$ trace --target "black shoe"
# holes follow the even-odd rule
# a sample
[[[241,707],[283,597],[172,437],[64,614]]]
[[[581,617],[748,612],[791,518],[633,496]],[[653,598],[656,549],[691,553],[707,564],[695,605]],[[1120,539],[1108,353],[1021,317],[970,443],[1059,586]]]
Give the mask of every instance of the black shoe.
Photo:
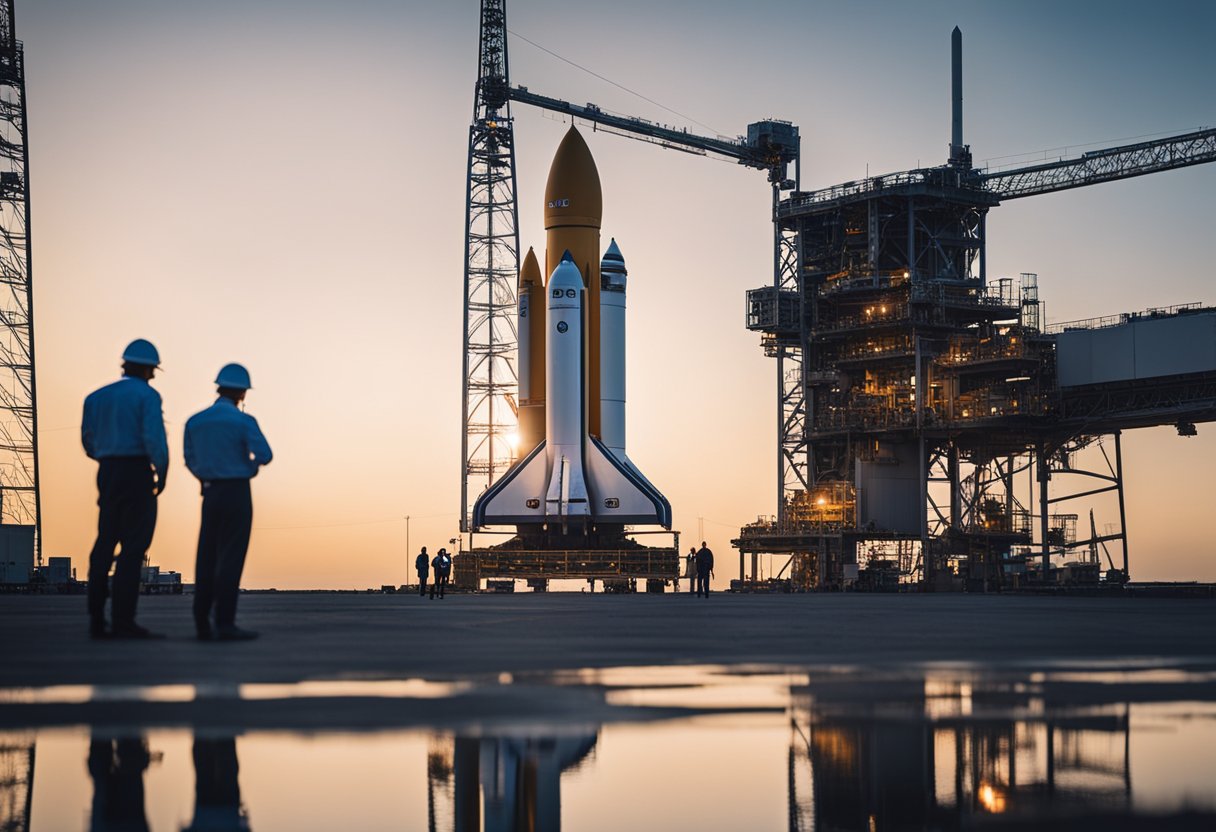
[[[217,628],[215,638],[220,641],[243,641],[256,639],[260,635],[255,631],[247,630],[231,625],[230,626]]]
[[[112,629],[111,637],[117,639],[146,640],[164,639],[166,637],[162,634],[153,632],[133,622],[122,624],[115,624]]]
[[[203,624],[196,624],[196,638],[200,641],[210,641],[214,639],[214,634],[208,622]]]
[[[93,639],[108,639],[111,635],[104,619],[97,621],[91,621],[89,629],[89,636]]]

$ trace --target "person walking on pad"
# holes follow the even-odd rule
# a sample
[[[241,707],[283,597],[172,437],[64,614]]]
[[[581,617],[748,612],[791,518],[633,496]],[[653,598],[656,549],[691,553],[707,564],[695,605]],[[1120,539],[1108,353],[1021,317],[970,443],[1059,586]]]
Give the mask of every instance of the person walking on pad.
[[[256,638],[258,633],[236,627],[235,617],[239,586],[250,538],[252,519],[250,480],[272,459],[272,452],[255,419],[238,408],[251,386],[249,372],[241,364],[228,364],[221,369],[216,379],[219,397],[212,406],[192,416],[185,425],[184,452],[187,467],[200,480],[203,499],[202,515],[196,559],[195,594],[193,609],[198,639],[243,640]]]
[[[702,541],[701,548],[696,554],[697,584],[697,594],[699,598],[704,592],[704,597],[708,598],[710,591],[710,579],[713,573],[714,560],[712,551],[707,547],[706,542]]]
[[[696,584],[696,547],[690,547],[688,555],[685,558],[685,572],[688,579],[688,593],[694,592]]]
[[[135,622],[143,560],[154,535],[157,515],[157,497],[163,492],[166,482],[168,455],[160,394],[148,384],[161,364],[158,352],[149,341],[138,339],[130,343],[122,355],[123,378],[90,394],[84,402],[81,437],[85,453],[100,464],[97,477],[99,514],[97,536],[89,558],[87,593],[91,638],[161,638]],[[113,579],[112,629],[108,631],[104,609],[109,591],[109,574],[112,564],[115,568]],[[120,552],[115,560],[115,548],[121,546]]]
[[[425,596],[430,566],[430,560],[425,546],[422,546],[420,554],[416,557],[415,566],[419,578],[420,592],[420,596]]]
[[[449,580],[452,563],[452,558],[442,547],[432,561],[432,565],[435,569],[435,579],[432,583],[430,591],[430,599],[434,599],[437,588],[441,600],[444,596],[444,592]]]

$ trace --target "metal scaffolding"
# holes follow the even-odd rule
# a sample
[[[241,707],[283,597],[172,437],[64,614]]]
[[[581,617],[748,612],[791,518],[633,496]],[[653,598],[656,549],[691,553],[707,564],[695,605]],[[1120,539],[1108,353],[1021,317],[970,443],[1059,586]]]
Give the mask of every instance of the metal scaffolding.
[[[1057,381],[1057,333],[1045,331],[1036,275],[989,280],[986,259],[987,213],[1002,201],[1216,161],[1216,130],[1205,130],[1086,153],[1079,157],[998,172],[975,169],[962,138],[960,31],[953,38],[954,119],[949,161],[945,165],[876,176],[810,192],[797,191],[774,202],[776,281],[747,295],[747,328],[759,333],[766,354],[778,359],[778,511],[745,527],[733,543],[740,552],[740,587],[746,587],[745,554],[788,555],[792,588],[890,587],[888,571],[926,588],[985,590],[1023,581],[1072,583],[1089,573],[1097,583],[1097,556],[1054,566],[1081,549],[1113,542],[1123,549],[1121,566],[1107,551],[1109,581],[1127,580],[1127,549],[1119,430],[1174,423],[1181,435],[1195,435],[1194,422],[1216,418],[1216,371],[1104,385],[1063,385]],[[1109,492],[1117,495],[1119,523],[1114,531],[1077,541],[1077,514],[1051,514],[1057,502]],[[1106,435],[1115,437],[1115,461],[1095,471],[1061,467],[1061,457]],[[1047,482],[1063,473],[1084,473],[1106,484],[1081,494],[1050,497]],[[1086,324],[1100,327],[1209,311],[1179,307]],[[1019,500],[1013,478],[1025,471],[1032,491]],[[824,523],[822,517],[838,509],[852,523]]]
[[[0,6],[0,523],[34,527],[35,550],[39,566],[42,561],[42,544],[38,457],[37,402],[35,376],[30,207],[28,171],[28,131],[23,46],[14,33],[14,0],[5,0]]]

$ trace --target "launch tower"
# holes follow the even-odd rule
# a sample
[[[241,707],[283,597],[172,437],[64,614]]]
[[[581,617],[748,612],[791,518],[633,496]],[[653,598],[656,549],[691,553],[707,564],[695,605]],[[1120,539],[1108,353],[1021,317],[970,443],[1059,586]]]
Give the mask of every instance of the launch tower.
[[[0,530],[7,552],[16,548],[27,551],[31,568],[35,555],[41,565],[41,523],[32,277],[28,128],[23,44],[16,37],[14,22],[14,0],[0,0],[0,287],[0,397]]]

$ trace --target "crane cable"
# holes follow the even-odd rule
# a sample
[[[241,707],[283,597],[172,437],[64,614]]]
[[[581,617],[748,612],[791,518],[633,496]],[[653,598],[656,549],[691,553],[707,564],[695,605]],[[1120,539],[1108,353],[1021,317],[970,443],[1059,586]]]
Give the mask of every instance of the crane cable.
[[[515,37],[552,56],[590,75],[679,117],[710,131],[716,135],[721,135],[720,131],[689,116],[681,113],[631,89],[620,84],[548,49],[520,34],[508,28],[507,32]]]

